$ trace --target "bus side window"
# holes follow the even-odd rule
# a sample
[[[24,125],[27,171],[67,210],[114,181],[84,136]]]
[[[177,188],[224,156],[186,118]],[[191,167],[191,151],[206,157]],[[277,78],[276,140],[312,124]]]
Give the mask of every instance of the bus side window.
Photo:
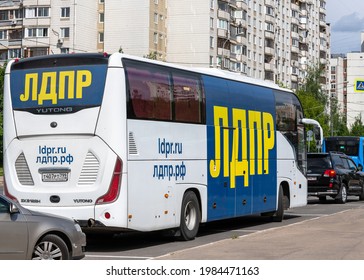
[[[145,119],[168,120],[172,120],[170,93],[169,76],[167,72],[164,72],[159,69],[142,69],[131,67],[127,67],[128,80],[129,84],[129,92],[134,113],[137,119]]]
[[[202,91],[198,77],[190,75],[173,73],[173,96],[175,117],[175,121],[180,122],[201,123],[201,111],[200,113],[202,98]]]

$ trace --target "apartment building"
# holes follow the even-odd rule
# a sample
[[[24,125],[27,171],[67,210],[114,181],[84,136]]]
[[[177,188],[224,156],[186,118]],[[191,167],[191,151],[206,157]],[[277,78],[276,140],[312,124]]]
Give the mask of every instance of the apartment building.
[[[134,0],[12,0],[0,1],[0,11],[4,16],[0,21],[0,59],[4,61],[13,57],[24,57],[45,54],[75,52],[122,52],[139,56],[148,56],[160,60],[196,67],[213,67],[236,72],[252,77],[273,81],[295,90],[304,80],[305,74],[309,67],[320,63],[329,70],[330,44],[330,27],[326,22],[325,0],[188,0],[181,1],[173,0]],[[326,75],[322,77],[322,84],[328,84],[329,79]]]
[[[48,54],[91,51],[95,52],[102,48],[98,44],[99,40],[98,25],[100,19],[99,12],[98,1],[80,0],[9,0],[5,1],[0,1],[0,60],[5,61],[8,59],[16,57],[28,57]]]
[[[346,116],[347,112],[347,61],[346,56],[342,55],[332,55],[330,62],[330,101],[336,102],[338,106],[339,112]]]
[[[168,0],[168,24],[167,61],[202,67],[216,67],[240,73],[252,77],[273,81],[295,90],[303,81],[308,68],[319,64],[329,70],[330,46],[330,26],[326,22],[326,1],[320,0],[210,0],[201,1],[185,0],[186,1]],[[322,81],[325,90],[328,90],[327,83],[328,77],[325,71]]]
[[[364,71],[363,67],[364,63],[364,31],[361,34],[361,51],[358,51],[345,54],[332,55],[330,62],[331,67],[330,78],[330,97],[337,100],[339,108],[346,118],[348,128],[351,127],[357,118],[361,118],[362,122],[364,122]]]

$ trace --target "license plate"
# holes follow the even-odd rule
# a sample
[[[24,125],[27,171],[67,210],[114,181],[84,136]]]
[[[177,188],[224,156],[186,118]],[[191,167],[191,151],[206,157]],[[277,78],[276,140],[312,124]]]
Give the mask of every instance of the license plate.
[[[46,172],[42,173],[42,181],[45,182],[64,182],[68,181],[68,173],[64,172]]]
[[[307,180],[310,181],[316,181],[317,179],[317,177],[307,177]]]

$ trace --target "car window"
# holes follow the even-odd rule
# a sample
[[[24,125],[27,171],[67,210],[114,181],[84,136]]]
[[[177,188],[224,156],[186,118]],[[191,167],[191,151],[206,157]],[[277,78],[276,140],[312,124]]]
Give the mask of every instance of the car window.
[[[8,202],[4,200],[1,197],[0,200],[0,213],[8,213],[9,206]]]
[[[343,164],[343,167],[346,169],[350,169],[350,168],[347,158],[345,158],[341,157],[341,160]]]
[[[333,165],[337,168],[344,168],[345,166],[345,164],[342,159],[339,155],[332,155],[331,158],[332,156]]]
[[[327,169],[331,168],[330,165],[330,161],[328,157],[324,157],[320,156],[322,157],[309,157],[307,163],[308,169],[308,173],[320,173]]]
[[[357,167],[354,161],[350,159],[346,160],[348,161],[349,168],[352,170],[356,170],[357,168]]]

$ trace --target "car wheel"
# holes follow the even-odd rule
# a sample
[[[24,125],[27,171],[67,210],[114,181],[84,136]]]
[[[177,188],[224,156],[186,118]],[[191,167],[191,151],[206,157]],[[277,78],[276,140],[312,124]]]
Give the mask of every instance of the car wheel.
[[[359,196],[359,200],[362,201],[364,200],[364,188]]]
[[[68,248],[66,244],[59,236],[50,234],[45,236],[36,245],[33,252],[32,257],[33,260],[66,260],[70,259],[70,256]]]
[[[180,228],[181,238],[186,241],[194,239],[196,237],[201,219],[201,213],[198,200],[196,194],[191,191],[187,191],[184,196],[182,202],[181,213]]]
[[[339,203],[344,204],[347,202],[347,189],[345,184],[343,183],[341,186],[339,195],[337,199],[335,200]]]

